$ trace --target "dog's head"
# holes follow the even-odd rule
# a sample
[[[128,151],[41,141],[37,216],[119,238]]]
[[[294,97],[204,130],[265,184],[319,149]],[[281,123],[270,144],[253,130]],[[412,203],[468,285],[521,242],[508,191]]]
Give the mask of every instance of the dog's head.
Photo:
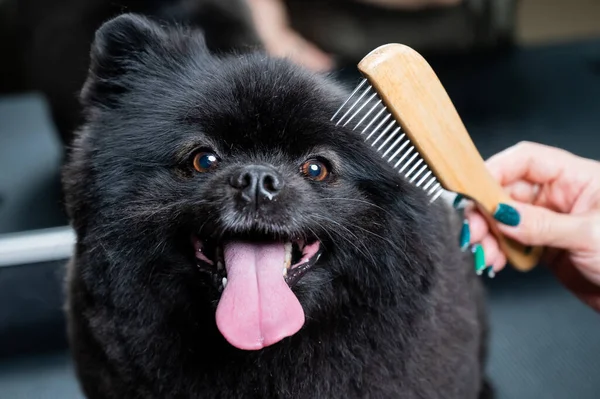
[[[87,118],[64,176],[69,209],[82,248],[93,248],[106,254],[108,266],[101,280],[120,278],[119,289],[134,290],[134,281],[145,282],[137,290],[160,290],[164,298],[181,295],[216,307],[216,324],[228,342],[241,349],[260,349],[298,332],[308,315],[313,320],[349,302],[396,300],[402,287],[407,291],[421,288],[425,257],[406,261],[407,247],[416,246],[414,231],[424,205],[423,196],[405,184],[370,151],[360,135],[337,126],[329,119],[348,95],[328,80],[305,72],[283,60],[275,60],[259,54],[218,58],[208,53],[200,35],[187,31],[165,29],[141,17],[125,15],[108,22],[98,31],[92,51],[90,74],[81,95]]]

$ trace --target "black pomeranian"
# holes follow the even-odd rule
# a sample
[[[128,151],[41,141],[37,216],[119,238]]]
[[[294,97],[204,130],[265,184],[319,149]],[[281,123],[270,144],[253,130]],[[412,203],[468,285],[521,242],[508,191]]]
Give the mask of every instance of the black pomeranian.
[[[260,53],[217,57],[209,53],[200,34],[180,28],[165,28],[143,17],[127,14],[109,21],[98,30],[92,49],[90,73],[81,95],[86,121],[80,130],[64,174],[68,210],[77,235],[76,253],[70,264],[68,303],[70,339],[83,391],[90,399],[241,398],[482,398],[490,393],[484,377],[486,332],[483,289],[469,261],[458,247],[459,221],[443,202],[429,206],[425,192],[408,184],[370,149],[359,134],[333,124],[330,118],[349,93],[331,81]]]

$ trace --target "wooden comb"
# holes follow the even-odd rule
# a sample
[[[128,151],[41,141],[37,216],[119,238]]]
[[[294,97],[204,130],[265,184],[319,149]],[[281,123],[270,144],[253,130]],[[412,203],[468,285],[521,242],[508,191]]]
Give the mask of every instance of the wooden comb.
[[[420,54],[409,47],[399,44],[387,44],[376,49],[362,59],[358,67],[364,78],[332,118],[338,125],[349,126],[354,130],[360,130],[366,141],[390,164],[409,181],[425,190],[433,202],[445,191],[451,191],[474,201],[489,223],[490,229],[497,239],[510,264],[517,270],[528,271],[537,265],[542,251],[542,247],[527,247],[502,235],[498,229],[493,215],[499,204],[510,202],[510,197],[491,175],[443,86],[432,68]]]

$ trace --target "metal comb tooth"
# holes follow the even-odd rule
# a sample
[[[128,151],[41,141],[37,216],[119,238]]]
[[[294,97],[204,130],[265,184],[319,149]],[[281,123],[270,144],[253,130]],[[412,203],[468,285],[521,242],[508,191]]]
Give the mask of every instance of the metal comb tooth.
[[[365,141],[389,164],[408,181],[425,191],[430,198],[430,202],[437,200],[445,191],[434,174],[400,126],[395,120],[377,93],[365,78],[363,79],[354,90],[349,97],[335,113],[331,119],[337,125],[346,126],[364,111],[363,115],[351,130],[356,130],[361,127],[360,134],[365,136]]]
[[[397,135],[401,130],[398,126],[391,134],[390,134],[380,146],[377,150],[379,151],[384,147],[385,147],[387,143]],[[398,143],[402,138],[402,136],[401,136],[397,139]],[[395,145],[393,144],[388,148],[393,148],[391,147]],[[395,121],[392,121],[392,123],[395,123]]]

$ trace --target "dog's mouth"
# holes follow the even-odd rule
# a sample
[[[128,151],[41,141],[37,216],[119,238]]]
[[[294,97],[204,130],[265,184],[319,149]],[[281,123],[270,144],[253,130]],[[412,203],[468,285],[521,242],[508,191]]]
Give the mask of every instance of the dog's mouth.
[[[284,242],[284,260],[281,269],[282,276],[290,288],[294,286],[319,260],[323,251],[322,251],[320,243],[317,239],[295,239]],[[195,236],[192,239],[195,255],[197,262],[197,266],[201,271],[211,273],[216,286],[221,291],[227,286],[227,270],[223,253],[224,243],[220,243],[210,240],[202,240]]]
[[[261,349],[296,333],[304,325],[304,312],[296,296],[291,289],[318,261],[322,254],[321,244],[317,239],[263,240],[259,241],[237,238],[220,241],[202,240],[194,235],[192,239],[198,269],[202,272],[210,274],[217,288],[222,291],[217,308],[216,315],[217,326],[225,338],[234,346],[240,349],[251,350]]]

